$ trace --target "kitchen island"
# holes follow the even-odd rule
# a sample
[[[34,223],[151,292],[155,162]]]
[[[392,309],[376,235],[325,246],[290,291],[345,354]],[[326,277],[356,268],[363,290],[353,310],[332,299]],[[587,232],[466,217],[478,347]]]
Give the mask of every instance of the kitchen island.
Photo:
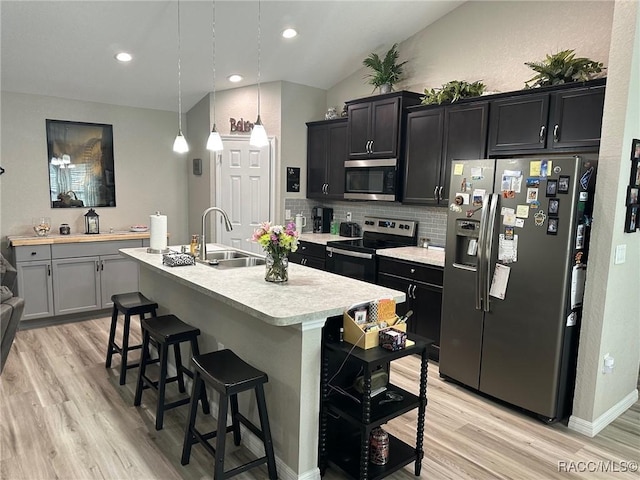
[[[144,248],[121,249],[121,253],[140,263],[140,292],[160,304],[159,314],[171,313],[201,330],[200,349],[202,353],[229,347],[242,358],[269,375],[265,389],[272,433],[280,478],[315,479],[320,477],[318,466],[318,445],[321,360],[321,330],[327,317],[339,315],[351,305],[381,298],[392,298],[399,302],[405,301],[405,293],[295,264],[289,264],[289,281],[280,285],[264,281],[265,266],[220,269],[199,263],[193,266],[169,267],[162,264],[162,255],[151,254]],[[252,419],[257,421],[257,412],[253,397],[240,398],[241,407]],[[262,443],[248,432],[243,437],[243,444],[261,456]],[[210,244],[207,251],[229,248]],[[217,404],[217,396],[211,395],[212,401]]]

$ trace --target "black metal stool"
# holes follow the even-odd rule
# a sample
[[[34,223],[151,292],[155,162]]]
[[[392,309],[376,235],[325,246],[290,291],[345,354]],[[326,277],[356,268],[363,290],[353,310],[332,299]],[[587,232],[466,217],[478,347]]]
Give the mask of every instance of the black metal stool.
[[[129,339],[130,319],[131,315],[139,315],[141,320],[145,319],[145,314],[150,314],[155,317],[158,304],[146,298],[139,292],[132,292],[128,293],[116,294],[110,298],[114,303],[107,351],[105,367],[110,368],[113,354],[117,353],[121,355],[120,375],[120,385],[126,384],[126,373],[128,369],[137,367],[139,363],[127,364],[128,351],[142,348],[141,345],[129,346]],[[124,315],[124,324],[123,331],[122,346],[117,345],[115,341],[115,335],[119,312]]]
[[[156,413],[156,431],[163,428],[164,411],[189,403],[190,398],[186,397],[170,403],[165,403],[166,384],[177,380],[180,393],[185,393],[184,374],[194,379],[193,373],[183,365],[181,360],[180,343],[189,341],[191,345],[192,355],[199,355],[199,350],[197,338],[200,334],[200,330],[183,322],[177,317],[172,314],[158,317],[141,320],[143,337],[141,361],[134,402],[134,406],[140,406],[143,390],[147,388],[154,388],[158,393]],[[146,368],[149,363],[153,363],[149,355],[149,341],[156,343],[159,355],[160,371],[158,380],[151,380],[146,374]],[[177,375],[173,377],[167,377],[168,357],[168,349],[172,344],[174,348],[175,362]],[[203,412],[209,414],[210,410],[205,389],[203,389],[198,396],[202,403]]]
[[[263,386],[268,380],[267,374],[246,363],[230,350],[226,349],[191,358],[195,374],[188,423],[185,434],[181,461],[182,465],[188,465],[193,444],[200,443],[215,459],[214,480],[226,479],[267,462],[268,473],[271,480],[277,479],[277,473],[273,446],[267,412]],[[265,456],[227,471],[224,470],[224,460],[226,433],[233,432],[235,446],[241,443],[240,422],[264,442]],[[220,393],[217,430],[207,433],[199,432],[195,427],[197,408],[197,399],[206,384]],[[259,429],[238,411],[237,393],[252,389],[255,391],[261,428]],[[227,427],[227,415],[229,400],[231,404],[232,425]],[[215,449],[208,441],[216,436],[216,444]]]

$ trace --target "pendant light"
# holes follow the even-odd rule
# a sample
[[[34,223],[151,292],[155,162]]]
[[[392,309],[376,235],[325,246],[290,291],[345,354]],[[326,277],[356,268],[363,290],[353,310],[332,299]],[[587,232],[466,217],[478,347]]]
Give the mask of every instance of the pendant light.
[[[216,152],[224,149],[220,135],[217,131],[215,121],[216,97],[216,91],[215,87],[216,75],[215,61],[216,55],[216,44],[215,21],[215,0],[213,2],[212,30],[213,42],[213,56],[212,56],[213,72],[213,126],[208,138],[206,146],[207,150]]]
[[[258,112],[257,119],[253,127],[249,142],[251,146],[258,147],[264,147],[269,143],[266,131],[262,123],[260,112],[260,106],[261,100],[260,93],[260,70],[261,48],[261,7],[260,0],[258,0],[258,43],[257,41],[258,49],[258,64],[257,77],[258,99]]]
[[[178,39],[178,108],[179,132],[175,139],[173,146],[173,151],[177,153],[185,153],[189,151],[189,148],[181,129],[182,123],[182,112],[181,89],[181,46],[180,23],[180,1],[178,0],[178,13],[177,15],[178,23],[177,27]]]

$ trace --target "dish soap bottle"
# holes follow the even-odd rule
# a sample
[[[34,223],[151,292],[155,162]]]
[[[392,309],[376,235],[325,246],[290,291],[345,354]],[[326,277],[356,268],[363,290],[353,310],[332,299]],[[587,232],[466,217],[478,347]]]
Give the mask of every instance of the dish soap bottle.
[[[330,225],[330,233],[333,235],[339,235],[339,222],[335,219],[335,215],[332,215],[332,219]]]
[[[196,257],[198,253],[198,249],[199,235],[195,234],[193,234],[191,238],[190,247],[190,254],[195,257]]]

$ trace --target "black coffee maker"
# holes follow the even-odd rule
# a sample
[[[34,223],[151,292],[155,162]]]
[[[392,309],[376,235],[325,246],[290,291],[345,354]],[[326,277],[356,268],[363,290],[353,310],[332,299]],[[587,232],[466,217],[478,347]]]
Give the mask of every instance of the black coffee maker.
[[[330,231],[331,222],[333,215],[333,208],[317,207],[313,207],[312,209],[313,233],[329,233]]]

